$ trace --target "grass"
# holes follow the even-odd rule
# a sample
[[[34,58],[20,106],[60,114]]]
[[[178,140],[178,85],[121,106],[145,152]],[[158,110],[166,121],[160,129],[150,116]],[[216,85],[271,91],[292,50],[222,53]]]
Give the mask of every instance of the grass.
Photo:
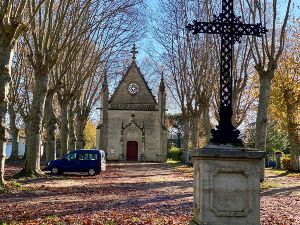
[[[180,161],[172,160],[173,159],[168,159],[167,162],[168,165],[173,168],[178,167],[178,166],[184,164]]]
[[[274,169],[266,168],[266,172],[267,171],[273,174],[280,176],[296,177],[300,178],[300,173],[298,172],[296,172],[288,170],[278,169]]]
[[[30,191],[30,189],[26,187],[25,187],[16,180],[11,180],[13,181],[7,182],[8,183],[4,186],[6,187],[0,187],[0,194],[11,193],[18,191]]]
[[[280,186],[280,184],[275,182],[269,181],[265,181],[260,184],[260,188],[261,190],[265,190],[273,188],[279,188]]]
[[[178,171],[184,173],[188,173],[192,174],[193,172],[193,167],[190,165],[185,164],[180,161],[170,160],[168,160],[167,163],[171,168],[173,168]]]

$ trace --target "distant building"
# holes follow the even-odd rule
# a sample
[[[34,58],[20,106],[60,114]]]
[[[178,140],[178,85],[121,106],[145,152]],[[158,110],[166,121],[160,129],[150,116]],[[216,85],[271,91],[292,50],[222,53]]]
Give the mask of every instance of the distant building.
[[[134,45],[133,52],[132,62],[110,99],[109,98],[107,79],[105,79],[101,96],[101,114],[100,123],[97,129],[97,136],[96,141],[97,148],[105,150],[107,155],[107,160],[147,161],[154,161],[161,162],[166,161],[167,153],[167,130],[165,126],[166,94],[163,76],[161,79],[158,94],[158,104],[154,97],[138,67],[135,58],[136,50]]]
[[[26,138],[18,136],[18,153],[19,157],[20,157],[24,156],[25,152],[25,139]],[[12,148],[12,140],[10,136],[6,144],[6,158],[9,158],[11,154]]]
[[[182,136],[180,132],[178,131],[170,130],[168,136],[168,148],[172,146],[174,146],[180,148],[181,148],[181,144],[183,139],[182,140]]]

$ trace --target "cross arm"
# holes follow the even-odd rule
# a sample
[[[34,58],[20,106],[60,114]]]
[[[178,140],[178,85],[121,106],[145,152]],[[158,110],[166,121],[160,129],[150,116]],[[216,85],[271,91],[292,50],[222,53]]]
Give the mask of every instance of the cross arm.
[[[254,35],[260,37],[261,37],[261,35],[266,33],[267,31],[267,30],[261,23],[253,24],[248,24],[236,23],[232,26],[234,26],[234,33],[237,35]]]
[[[220,24],[211,22],[199,22],[195,20],[193,20],[193,24],[189,24],[185,27],[189,30],[193,32],[193,34],[204,33],[210,33],[217,34],[221,34],[222,30],[222,26],[221,28]]]

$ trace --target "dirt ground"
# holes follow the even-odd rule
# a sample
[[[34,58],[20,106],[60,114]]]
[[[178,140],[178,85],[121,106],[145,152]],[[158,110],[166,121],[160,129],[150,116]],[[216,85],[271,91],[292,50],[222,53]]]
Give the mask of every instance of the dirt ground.
[[[187,225],[192,216],[192,174],[191,169],[184,166],[176,167],[167,164],[149,163],[109,163],[107,172],[103,173],[94,177],[90,177],[84,174],[69,174],[61,176],[53,176],[49,175],[39,178],[14,181],[11,176],[20,170],[20,165],[14,164],[7,164],[6,177],[11,183],[13,190],[0,194],[0,224],[87,224],[116,225],[147,224],[158,225],[171,224]],[[261,225],[300,225],[300,176],[277,171],[267,170],[267,182],[262,185],[261,200]]]

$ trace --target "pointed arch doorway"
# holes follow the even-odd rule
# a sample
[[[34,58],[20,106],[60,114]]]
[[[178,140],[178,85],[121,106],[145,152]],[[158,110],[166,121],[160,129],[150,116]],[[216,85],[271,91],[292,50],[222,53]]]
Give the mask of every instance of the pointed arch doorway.
[[[134,141],[128,141],[127,143],[126,160],[129,161],[138,161],[138,142]]]

